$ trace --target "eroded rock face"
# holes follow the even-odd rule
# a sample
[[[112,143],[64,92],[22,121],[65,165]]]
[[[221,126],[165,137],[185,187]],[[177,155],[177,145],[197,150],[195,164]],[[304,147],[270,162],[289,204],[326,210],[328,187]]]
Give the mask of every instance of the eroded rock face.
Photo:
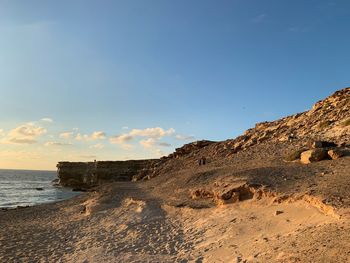
[[[314,162],[320,161],[326,159],[328,155],[327,154],[327,150],[326,150],[322,148],[316,148],[318,149],[313,149],[306,151],[301,154],[301,159],[300,159],[302,163],[307,164]]]
[[[183,145],[181,148],[176,148],[175,152],[169,155],[168,158],[178,158],[185,155],[189,154],[195,151],[205,147],[214,143],[216,142],[205,140],[200,140],[202,141],[198,141],[191,143]]]
[[[119,161],[109,161],[87,162],[60,162],[57,164],[58,172],[57,170],[60,185],[72,187],[77,188],[89,188],[95,186],[100,185],[107,182],[118,181],[130,181],[134,175],[138,174],[143,169],[158,161],[153,159],[149,160],[141,160]]]

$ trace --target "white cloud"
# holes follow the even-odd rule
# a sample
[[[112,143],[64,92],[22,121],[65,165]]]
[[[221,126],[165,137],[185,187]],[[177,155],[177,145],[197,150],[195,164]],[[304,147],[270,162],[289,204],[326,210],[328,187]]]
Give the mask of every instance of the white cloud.
[[[29,123],[22,125],[11,130],[8,135],[11,137],[23,136],[28,137],[36,137],[44,134],[48,131],[46,129],[42,127],[36,126],[32,123]]]
[[[152,138],[148,138],[150,139],[145,139],[140,141],[139,143],[144,147],[147,148],[151,148],[155,146],[158,146],[167,147],[171,146],[171,144],[164,142],[158,142],[156,139]]]
[[[81,141],[84,139],[84,136],[79,133],[78,133],[75,138],[76,140]],[[86,134],[86,136],[87,136],[87,135]]]
[[[133,138],[133,136],[126,134],[121,134],[123,135],[114,136],[110,138],[110,142],[113,144],[123,144],[132,140]]]
[[[129,127],[127,126],[123,126],[122,129],[125,130],[129,129]]]
[[[50,141],[48,142],[47,142],[43,145],[48,146],[70,146],[73,144],[69,143],[65,143]]]
[[[96,144],[89,147],[91,149],[103,149],[104,147],[104,145],[102,144]]]
[[[0,129],[0,136],[4,136],[5,134],[3,129]]]
[[[53,123],[53,119],[51,118],[49,118],[45,117],[47,118],[42,118],[41,121],[51,123]]]
[[[163,128],[157,127],[153,127],[155,128],[138,129],[134,129],[129,132],[129,135],[134,136],[146,137],[153,138],[160,138],[166,136],[170,136],[174,134],[175,132],[176,131],[172,128],[165,130]]]
[[[102,131],[95,131],[91,136],[91,137],[93,140],[104,139],[106,138],[106,133]]]
[[[157,146],[161,146],[166,147],[171,146],[171,145],[165,142],[159,142],[159,140],[163,137],[167,136],[171,136],[175,133],[175,129],[171,128],[167,130],[162,129],[164,128],[156,127],[152,127],[154,128],[136,129],[132,129],[130,132],[121,134],[121,135],[114,136],[110,138],[110,143],[119,145],[123,147],[124,148],[128,148],[133,147],[127,142],[130,142],[136,138],[137,137],[142,137],[146,138],[139,141],[139,142],[142,146],[146,148],[150,148],[157,145]]]
[[[64,133],[60,133],[59,136],[61,138],[68,139],[72,138],[73,134],[73,132],[62,132]]]
[[[156,140],[152,138],[148,138],[150,139],[145,139],[140,141],[140,143],[143,147],[148,148],[150,148],[156,145]]]
[[[102,140],[106,138],[106,133],[102,131],[96,131],[91,134],[92,135],[78,133],[75,138],[76,140],[81,141],[87,141]]]
[[[129,150],[133,148],[132,144],[127,143],[133,140],[133,137],[127,134],[121,134],[123,135],[114,136],[110,138],[110,143],[119,145],[120,146],[124,149]]]
[[[9,131],[6,137],[2,142],[3,143],[26,144],[33,144],[37,142],[36,139],[40,136],[46,133],[48,131],[44,128],[39,126],[37,126],[33,123],[27,123],[22,125],[21,125]]]

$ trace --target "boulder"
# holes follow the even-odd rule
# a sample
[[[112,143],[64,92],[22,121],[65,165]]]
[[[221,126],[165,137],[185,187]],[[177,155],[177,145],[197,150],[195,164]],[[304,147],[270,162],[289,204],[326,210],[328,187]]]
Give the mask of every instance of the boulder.
[[[295,150],[287,154],[284,158],[285,161],[290,161],[290,162],[292,161],[299,160],[301,156],[302,153],[308,149],[297,149],[299,150]]]
[[[329,150],[328,152],[328,156],[333,160],[335,160],[345,155],[344,151],[343,151],[339,149],[332,149],[334,150]]]
[[[305,164],[308,164],[314,162],[320,161],[325,159],[328,157],[327,152],[327,150],[322,148],[315,148],[317,149],[312,149],[301,153],[301,162]]]

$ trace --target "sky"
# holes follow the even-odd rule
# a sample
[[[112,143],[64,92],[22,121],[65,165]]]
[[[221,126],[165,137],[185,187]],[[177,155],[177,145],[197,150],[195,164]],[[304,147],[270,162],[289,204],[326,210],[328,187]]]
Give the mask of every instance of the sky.
[[[138,159],[159,157],[170,153],[183,144],[202,139],[223,140],[236,137],[257,122],[273,120],[311,108],[312,104],[339,89],[349,86],[350,56],[350,1],[293,0],[175,0],[112,0],[63,0],[57,1],[35,0],[0,0],[0,168],[54,170],[57,162],[62,160],[77,161]]]

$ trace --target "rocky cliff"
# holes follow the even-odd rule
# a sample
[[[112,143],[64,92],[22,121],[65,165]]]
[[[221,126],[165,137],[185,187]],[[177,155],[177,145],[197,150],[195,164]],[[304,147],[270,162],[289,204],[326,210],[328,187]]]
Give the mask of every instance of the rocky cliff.
[[[60,185],[64,186],[84,188],[88,188],[102,184],[106,182],[119,181],[130,181],[133,176],[150,167],[157,161],[151,159],[149,160],[140,160],[118,161],[108,161],[86,162],[60,162],[57,164],[58,172],[57,170]]]

